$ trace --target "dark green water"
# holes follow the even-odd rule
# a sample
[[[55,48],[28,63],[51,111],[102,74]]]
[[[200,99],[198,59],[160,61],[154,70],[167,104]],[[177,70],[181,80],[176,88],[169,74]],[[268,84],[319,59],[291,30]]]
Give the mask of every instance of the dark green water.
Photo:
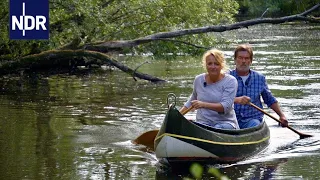
[[[122,62],[134,68],[144,61],[149,60],[151,64],[146,64],[139,68],[140,72],[147,73],[168,80],[166,84],[153,84],[142,80],[134,81],[132,77],[116,70],[111,72],[105,71],[81,76],[73,75],[62,75],[43,78],[1,78],[0,83],[0,179],[178,179],[189,175],[185,172],[173,172],[169,169],[160,169],[154,154],[145,151],[144,147],[132,145],[130,141],[146,131],[159,128],[166,112],[166,98],[168,93],[175,93],[178,97],[176,105],[180,106],[184,103],[191,92],[193,79],[198,74],[203,72],[200,58],[180,57],[174,60],[155,60],[151,57],[121,57]],[[265,152],[248,160],[229,165],[221,164],[212,166],[217,168],[231,179],[317,179],[320,175],[320,102],[320,32],[319,27],[301,26],[277,26],[265,25],[235,31],[214,34],[222,38],[231,40],[231,44],[222,44],[217,47],[225,51],[230,67],[233,68],[232,52],[236,44],[249,41],[254,47],[255,58],[253,64],[253,68],[265,74],[268,80],[269,87],[280,103],[292,127],[301,132],[314,135],[314,137],[300,140],[298,135],[287,129],[278,127],[276,122],[270,118],[266,119],[271,131],[271,144]],[[186,116],[195,116],[192,112]],[[204,176],[210,179],[210,174]],[[267,111],[274,115],[272,111]]]

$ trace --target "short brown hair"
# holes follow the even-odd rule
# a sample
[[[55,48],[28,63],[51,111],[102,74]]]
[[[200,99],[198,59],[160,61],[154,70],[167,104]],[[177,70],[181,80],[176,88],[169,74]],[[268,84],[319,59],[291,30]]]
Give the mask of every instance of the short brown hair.
[[[251,45],[249,44],[241,44],[237,46],[234,52],[234,59],[236,59],[239,51],[244,51],[248,52],[250,56],[250,59],[252,62],[253,58],[253,50]]]

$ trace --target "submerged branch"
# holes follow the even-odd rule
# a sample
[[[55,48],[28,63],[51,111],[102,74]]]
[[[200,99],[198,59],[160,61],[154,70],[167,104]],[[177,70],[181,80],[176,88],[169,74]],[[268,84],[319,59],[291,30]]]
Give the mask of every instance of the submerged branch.
[[[68,60],[78,57],[87,57],[92,59],[86,64],[107,64],[116,67],[121,70],[131,75],[131,76],[146,80],[153,82],[164,82],[165,80],[160,79],[147,74],[140,73],[135,70],[130,68],[119,62],[113,59],[107,55],[99,52],[84,50],[53,50],[49,51],[46,51],[39,54],[29,55],[31,56],[26,56],[18,60],[10,62],[6,62],[0,65],[0,74],[3,75],[7,74],[16,73],[20,71],[31,71],[34,69],[42,69],[51,68],[55,66],[61,67],[64,63],[67,67],[70,64]]]

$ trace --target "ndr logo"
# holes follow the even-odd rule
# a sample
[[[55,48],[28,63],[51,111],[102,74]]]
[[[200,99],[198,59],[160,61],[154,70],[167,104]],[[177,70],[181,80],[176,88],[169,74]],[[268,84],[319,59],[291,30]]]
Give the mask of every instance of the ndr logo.
[[[49,0],[10,0],[10,39],[49,39]]]

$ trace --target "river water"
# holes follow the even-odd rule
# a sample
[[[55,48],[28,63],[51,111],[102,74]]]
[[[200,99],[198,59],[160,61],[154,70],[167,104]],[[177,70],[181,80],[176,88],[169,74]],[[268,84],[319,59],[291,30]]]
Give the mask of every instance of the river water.
[[[180,179],[184,177],[192,177],[186,172],[175,172],[169,169],[160,168],[154,153],[146,151],[145,147],[133,145],[131,141],[145,131],[159,128],[166,112],[167,93],[174,93],[177,97],[177,106],[181,106],[192,91],[192,85],[195,75],[203,72],[200,57],[178,57],[173,60],[155,59],[149,56],[140,57],[122,56],[118,60],[133,68],[146,61],[150,62],[139,68],[140,72],[147,73],[165,79],[168,83],[154,84],[141,80],[136,81],[126,74],[117,70],[105,70],[83,75],[57,75],[46,77],[34,76],[27,78],[1,78],[0,83],[0,179]],[[320,30],[319,26],[297,25],[263,25],[229,32],[211,33],[221,39],[227,39],[231,44],[221,44],[217,47],[225,51],[230,68],[233,68],[232,52],[237,43],[250,42],[254,48],[254,57],[253,68],[266,75],[271,90],[278,100],[292,127],[300,132],[313,135],[311,138],[299,139],[299,135],[288,129],[279,127],[273,119],[266,117],[271,133],[271,142],[267,149],[260,154],[247,160],[232,164],[222,164],[210,165],[231,179],[317,179],[320,175],[320,103]],[[204,179],[214,178],[209,174],[204,173]],[[195,117],[192,112],[186,116]],[[269,113],[276,115],[272,111],[265,109]]]

